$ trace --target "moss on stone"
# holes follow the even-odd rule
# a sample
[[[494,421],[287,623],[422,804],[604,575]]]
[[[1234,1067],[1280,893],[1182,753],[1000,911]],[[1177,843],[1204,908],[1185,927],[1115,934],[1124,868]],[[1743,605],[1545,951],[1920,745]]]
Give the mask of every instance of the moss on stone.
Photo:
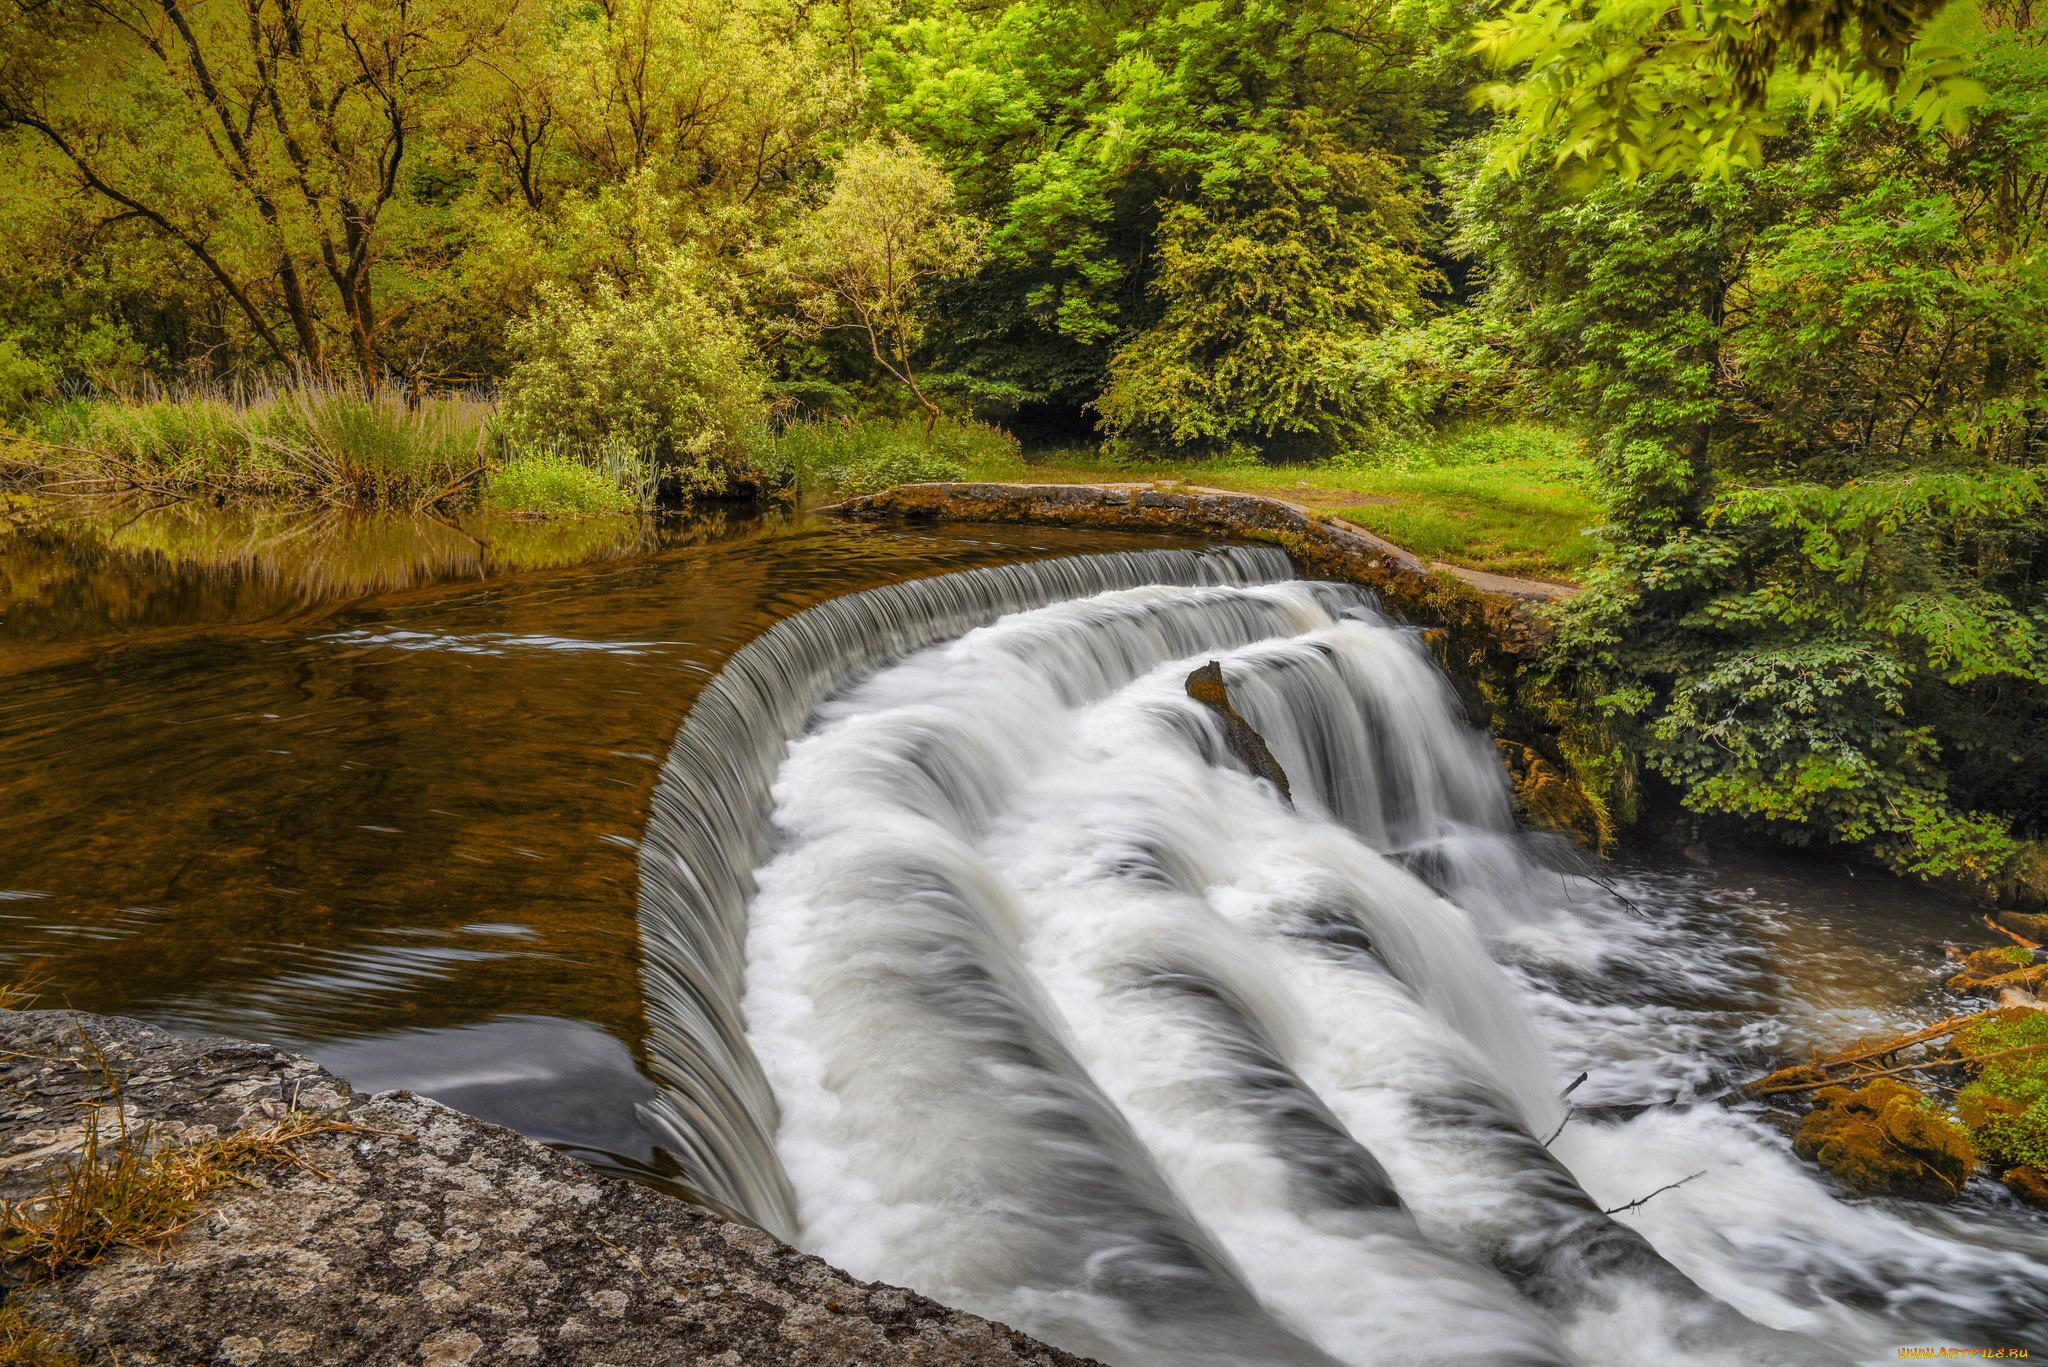
[[[2005,1172],[2002,1179],[2010,1192],[2023,1203],[2048,1209],[2048,1175],[2031,1166],[2018,1166]]]
[[[1603,814],[1586,792],[1531,747],[1507,741],[1496,742],[1509,774],[1519,811],[1528,824],[1567,835],[1589,850],[1598,851],[1604,846],[1607,834]]]
[[[2048,980],[2048,963],[2033,964],[2033,954],[2022,946],[1978,950],[1969,955],[1960,971],[1950,977],[1947,984],[1952,992],[1996,999],[2005,988],[2019,988],[2031,991],[2039,990]]]
[[[1794,1138],[1795,1153],[1821,1166],[1858,1195],[1888,1195],[1938,1201],[1958,1198],[1977,1158],[1968,1135],[1915,1089],[1890,1079],[1878,1079],[1855,1091],[1836,1086],[1816,1093],[1817,1108],[1805,1118]]]

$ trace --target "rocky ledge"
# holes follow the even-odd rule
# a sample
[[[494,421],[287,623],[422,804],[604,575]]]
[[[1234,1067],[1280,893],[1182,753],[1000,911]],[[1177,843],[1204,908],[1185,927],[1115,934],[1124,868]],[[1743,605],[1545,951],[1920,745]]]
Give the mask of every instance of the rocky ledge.
[[[343,1126],[294,1141],[299,1163],[252,1166],[160,1247],[121,1250],[78,1272],[11,1292],[9,1300],[84,1361],[125,1364],[405,1363],[433,1367],[485,1364],[818,1364],[1076,1364],[1087,1361],[900,1288],[860,1282],[756,1229],[708,1214],[655,1191],[605,1177],[536,1143],[403,1091],[363,1096],[307,1059],[276,1048],[222,1039],[184,1039],[133,1021],[56,1011],[0,1013],[0,1197],[18,1200],[47,1192],[50,1174],[78,1157],[95,1122],[105,1145],[122,1127],[153,1145],[190,1144],[271,1125],[295,1108]]]

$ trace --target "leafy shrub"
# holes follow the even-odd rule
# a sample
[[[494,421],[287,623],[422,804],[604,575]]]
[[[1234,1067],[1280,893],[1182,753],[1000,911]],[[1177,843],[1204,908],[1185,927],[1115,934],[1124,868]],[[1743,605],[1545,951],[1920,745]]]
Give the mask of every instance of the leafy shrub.
[[[53,390],[53,377],[47,367],[22,351],[17,340],[0,338],[0,425],[18,418],[35,401],[46,398]]]
[[[636,502],[606,473],[559,451],[518,456],[492,473],[483,498],[489,505],[509,511],[561,516],[584,516],[631,511]]]
[[[511,340],[520,357],[503,383],[503,429],[513,440],[545,448],[563,441],[588,448],[651,448],[687,494],[718,494],[744,488],[766,490],[781,480],[765,462],[765,370],[740,323],[690,281],[685,262],[658,271],[647,288],[628,297],[602,277],[586,299],[556,289],[546,290],[534,312],[512,329]]]
[[[927,451],[901,446],[884,448],[867,453],[854,463],[828,471],[828,478],[840,493],[850,497],[871,493],[903,484],[964,481],[967,477],[966,467]]]

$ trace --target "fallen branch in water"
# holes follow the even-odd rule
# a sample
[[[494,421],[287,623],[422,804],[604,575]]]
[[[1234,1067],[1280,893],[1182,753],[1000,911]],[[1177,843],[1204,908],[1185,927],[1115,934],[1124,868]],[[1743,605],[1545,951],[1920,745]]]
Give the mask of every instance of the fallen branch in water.
[[[1778,1070],[1744,1085],[1740,1090],[1741,1094],[1756,1097],[1819,1089],[1847,1079],[1831,1076],[1833,1070],[1850,1068],[1859,1063],[1896,1054],[1905,1049],[1952,1035],[1973,1019],[1973,1014],[1949,1018],[1925,1029],[1874,1045],[1861,1044],[1849,1050]],[[1923,1068],[1944,1067],[1967,1060],[1942,1059],[1894,1070],[1856,1072],[1848,1074],[1849,1079],[1887,1075],[1893,1071],[1913,1071]]]
[[[1601,1210],[1602,1215],[1614,1215],[1641,1207],[1655,1196],[1684,1185],[1706,1174],[1706,1169],[1661,1187],[1634,1201],[1609,1209]]]
[[[2011,939],[2018,945],[2030,949],[2043,948],[2039,943],[2029,940],[1994,920],[1990,915],[1986,914],[1980,918],[1985,925],[1994,931]]]
[[[1543,1143],[1546,1148],[1557,1138],[1576,1115],[1576,1108],[1568,1103],[1565,1114],[1558,1126]],[[1589,1072],[1582,1071],[1560,1094],[1560,1099],[1565,1100],[1584,1083],[1588,1080]]]

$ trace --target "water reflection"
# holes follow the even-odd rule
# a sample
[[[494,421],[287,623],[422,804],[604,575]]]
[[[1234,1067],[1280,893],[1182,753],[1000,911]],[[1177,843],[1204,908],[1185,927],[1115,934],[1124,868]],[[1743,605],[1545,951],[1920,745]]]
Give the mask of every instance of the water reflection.
[[[541,1138],[655,1167],[632,1111],[644,1095],[635,850],[660,759],[696,692],[730,653],[780,618],[826,598],[898,578],[1075,551],[1164,544],[1160,538],[1024,529],[893,530],[737,515],[469,529],[329,511],[16,503],[0,519],[0,982],[32,970],[45,981],[43,1004],[136,1016],[175,1028],[289,1042],[365,1070],[366,1085],[441,1086]],[[550,1075],[481,1092],[459,1079],[489,1059],[546,1062]]]
[[[279,621],[347,599],[397,594],[459,580],[486,581],[538,571],[628,559],[762,533],[792,518],[767,520],[747,510],[715,508],[683,516],[622,516],[563,520],[522,518],[480,510],[442,519],[375,510],[304,504],[213,506],[205,502],[123,499],[34,500],[0,494],[0,646],[34,646],[95,638],[108,629],[176,628],[198,622]]]
[[[389,1032],[315,1048],[316,1060],[369,1092],[403,1086],[480,1118],[520,1128],[527,1136],[610,1166],[637,1169],[646,1165],[655,1141],[631,1105],[650,1099],[656,1090],[618,1039],[591,1022],[542,1016],[509,1015],[462,1027]],[[664,1165],[655,1169],[656,1176],[674,1176]]]

